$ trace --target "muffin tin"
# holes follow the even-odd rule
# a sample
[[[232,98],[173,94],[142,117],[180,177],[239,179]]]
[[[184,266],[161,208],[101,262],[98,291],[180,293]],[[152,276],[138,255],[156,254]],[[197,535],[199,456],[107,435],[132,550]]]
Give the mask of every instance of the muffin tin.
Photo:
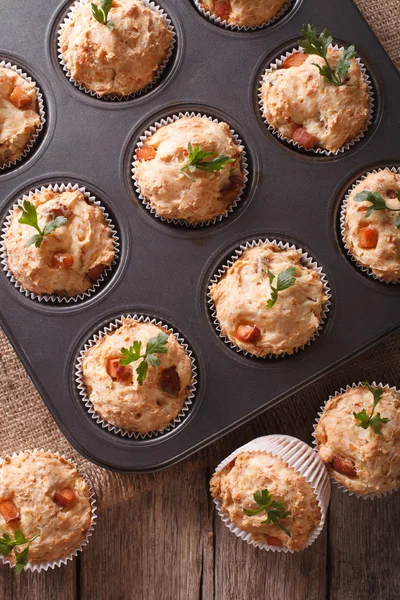
[[[399,75],[351,0],[325,3],[322,12],[320,0],[298,0],[284,16],[268,27],[253,31],[229,31],[202,17],[192,0],[161,0],[157,2],[171,18],[176,32],[176,46],[167,67],[154,88],[134,99],[113,102],[94,98],[75,87],[66,77],[57,57],[57,30],[71,3],[50,0],[24,4],[3,0],[0,59],[13,62],[34,78],[44,95],[47,122],[36,149],[14,168],[0,172],[0,218],[3,223],[10,208],[22,194],[40,186],[62,182],[79,183],[99,199],[115,225],[120,241],[120,258],[110,274],[91,297],[75,303],[45,303],[23,296],[2,271],[0,275],[0,321],[61,430],[82,455],[103,467],[123,472],[144,472],[163,468],[181,459],[262,412],[400,327],[400,286],[383,284],[364,273],[348,258],[340,237],[340,204],[347,191],[363,173],[387,165],[400,166],[398,110]],[[161,436],[147,439],[126,438],[104,429],[93,420],[79,395],[75,379],[75,366],[80,351],[89,338],[109,323],[130,312],[166,322],[188,342],[198,367],[198,384],[192,406],[181,423]],[[291,357],[262,360],[236,352],[219,338],[207,304],[207,291],[211,278],[241,244],[260,238],[288,242],[304,249],[326,273],[332,295],[329,315],[317,340]],[[374,86],[375,105],[372,124],[363,138],[343,154],[327,157],[304,152],[277,140],[263,122],[258,105],[258,87],[262,70],[281,55],[295,47],[303,22],[330,29],[338,44],[354,43]],[[131,172],[134,148],[149,124],[185,111],[202,113],[227,122],[243,141],[247,151],[249,176],[241,201],[223,221],[200,228],[189,228],[155,218],[138,199]]]

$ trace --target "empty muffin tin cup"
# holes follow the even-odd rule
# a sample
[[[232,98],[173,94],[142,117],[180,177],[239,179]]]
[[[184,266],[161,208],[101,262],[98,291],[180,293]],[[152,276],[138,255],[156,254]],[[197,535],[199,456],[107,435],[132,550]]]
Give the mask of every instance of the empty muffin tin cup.
[[[376,280],[388,284],[396,284],[400,283],[400,279],[389,281],[382,278],[373,273],[372,269],[364,266],[358,260],[352,253],[350,248],[347,243],[346,238],[346,216],[348,203],[350,196],[356,187],[372,173],[376,174],[383,171],[387,168],[383,167],[363,174],[358,180],[357,179],[348,191],[343,200],[340,211],[340,230],[343,244],[347,254],[350,258],[362,272],[372,277]],[[389,167],[392,172],[396,174],[400,174],[400,168]]]
[[[0,166],[0,173],[11,167],[20,163],[27,157],[34,146],[36,141],[41,133],[46,122],[46,120],[43,97],[40,89],[32,78],[25,73],[17,66],[9,62],[2,60],[0,63],[0,67],[10,69],[14,71],[29,83],[34,83],[40,120],[40,124],[30,139],[21,156],[1,165]]]
[[[119,435],[141,440],[158,437],[171,431],[187,417],[193,402],[196,393],[197,383],[197,367],[193,353],[183,338],[168,325],[157,319],[135,314],[134,315],[126,314],[111,322],[100,330],[84,344],[83,348],[79,353],[75,369],[75,379],[78,391],[81,399],[87,409],[89,414],[96,423],[100,424],[102,428]],[[95,345],[98,340],[112,333],[121,327],[123,318],[128,319],[132,319],[140,323],[149,323],[160,327],[164,332],[174,336],[184,349],[188,355],[191,361],[192,375],[192,381],[185,401],[179,414],[164,428],[160,430],[147,432],[143,434],[137,432],[125,430],[103,419],[99,413],[97,413],[88,395],[86,386],[84,382],[82,364],[86,351]]]
[[[64,455],[63,455],[58,452],[52,452],[51,450],[47,450],[35,448],[34,450],[27,450],[33,454],[40,452],[48,452],[57,456],[63,459],[74,467],[85,482],[89,490],[90,494],[89,498],[91,506],[91,523],[87,531],[84,539],[78,548],[69,555],[67,557],[52,561],[47,561],[39,563],[29,563],[25,566],[24,571],[38,572],[43,571],[47,571],[66,564],[77,556],[89,542],[96,523],[97,515],[96,497],[89,479],[79,469],[76,464]],[[16,567],[14,563],[6,557],[0,555],[0,563],[8,564],[12,568]],[[18,453],[14,452],[11,456],[7,454],[5,458],[14,458],[25,453],[22,451]],[[4,458],[0,458],[0,464],[4,462]]]
[[[154,135],[157,130],[164,126],[169,125],[185,117],[190,118],[198,117],[203,118],[215,123],[219,123],[223,121],[201,113],[189,112],[181,113],[169,116],[156,122],[140,136],[139,140],[135,148],[132,165],[132,177],[137,194],[141,202],[152,215],[163,222],[189,227],[202,227],[215,224],[221,221],[232,213],[240,201],[244,193],[249,174],[246,150],[242,141],[234,130],[230,127],[230,131],[234,143],[242,148],[241,158],[240,159],[241,169],[243,176],[243,185],[233,203],[227,209],[224,213],[212,219],[199,222],[192,223],[182,219],[169,219],[157,214],[157,211],[151,205],[146,198],[142,195],[140,185],[137,179],[136,173],[139,162],[136,158],[136,151],[144,146],[145,141],[149,138]]]
[[[224,276],[230,268],[243,254],[247,249],[262,245],[271,243],[282,250],[294,249],[300,251],[302,255],[301,260],[302,265],[318,273],[323,285],[324,294],[328,298],[323,307],[318,328],[305,344],[294,349],[292,353],[296,353],[308,346],[318,337],[323,328],[329,312],[331,293],[326,276],[322,269],[312,257],[301,248],[287,242],[265,239],[259,239],[246,242],[240,246],[225,264],[223,264],[213,276],[209,283],[207,297],[207,301],[211,315],[212,320],[219,337],[228,345],[239,353],[259,359],[276,358],[282,358],[289,355],[287,352],[279,354],[267,354],[263,356],[259,356],[244,350],[234,343],[226,336],[222,332],[220,324],[217,315],[217,311],[210,293],[211,286],[218,283]]]
[[[340,489],[351,496],[355,496],[356,498],[371,499],[381,498],[389,495],[396,491],[400,488],[396,488],[384,492],[363,494],[357,493],[350,490],[342,484],[338,483],[334,477],[330,475],[331,482]],[[315,431],[326,406],[329,401],[343,394],[349,390],[359,387],[364,387],[363,383],[359,382],[351,385],[347,385],[346,388],[342,388],[333,395],[329,396],[328,400],[322,405],[314,426],[313,438],[313,444],[318,453],[318,448]],[[381,388],[387,390],[394,391],[400,394],[400,391],[394,387],[387,384],[373,382],[372,382],[371,386]]]
[[[320,523],[310,534],[303,549],[307,548],[317,539],[324,527],[329,504],[331,487],[328,472],[323,462],[312,448],[302,441],[290,436],[277,434],[256,438],[233,452],[216,467],[215,473],[222,471],[231,461],[244,452],[264,452],[280,458],[284,463],[302,476],[305,480],[313,488],[321,513]],[[223,511],[221,502],[214,498],[214,502],[218,513],[226,527],[238,537],[253,546],[264,550],[276,552],[293,553],[297,551],[285,547],[271,546],[266,542],[254,541],[250,532],[246,532],[240,529],[232,522],[227,514]]]
[[[62,52],[60,36],[63,30],[67,26],[74,21],[76,11],[82,6],[91,0],[77,0],[72,4],[68,13],[59,27],[57,38],[57,48],[58,60],[66,76],[71,83],[81,91],[95,98],[107,101],[115,101],[119,102],[134,99],[148,92],[154,88],[159,81],[173,54],[176,43],[176,32],[171,20],[163,9],[153,1],[147,0],[141,0],[145,6],[161,15],[172,35],[171,44],[166,57],[155,72],[153,80],[143,88],[137,91],[127,95],[123,95],[109,94],[101,95],[94,91],[87,88],[83,83],[73,79],[71,73],[65,63]]]
[[[119,238],[115,227],[110,217],[101,203],[84,187],[77,184],[67,183],[60,183],[44,186],[32,190],[27,194],[22,196],[12,207],[7,215],[3,224],[0,242],[0,262],[4,272],[16,289],[28,298],[41,302],[66,303],[75,303],[79,300],[83,300],[88,299],[91,295],[97,291],[100,285],[107,277],[112,270],[118,259],[120,249]],[[98,206],[102,211],[105,220],[110,230],[114,244],[114,259],[111,265],[107,266],[93,285],[83,293],[75,296],[61,296],[54,294],[50,295],[42,294],[36,294],[25,289],[14,276],[9,268],[5,243],[5,238],[10,226],[13,213],[22,205],[25,200],[29,201],[32,196],[47,190],[51,190],[57,193],[62,193],[66,191],[81,191],[84,196],[87,203]]]
[[[368,100],[368,115],[364,129],[357,134],[352,140],[348,142],[336,151],[331,151],[321,148],[317,148],[307,149],[302,146],[293,140],[286,137],[277,130],[269,123],[264,114],[264,105],[262,95],[262,86],[264,82],[265,76],[281,68],[285,60],[289,57],[298,52],[302,52],[302,48],[298,47],[282,55],[272,63],[263,73],[259,86],[259,107],[261,116],[269,131],[278,139],[288,144],[294,148],[311,154],[331,157],[340,155],[351,148],[363,138],[373,121],[375,106],[375,100],[374,91],[370,77],[366,68],[358,57],[355,58],[360,68],[363,77],[367,85]],[[346,50],[342,47],[330,44],[330,48],[336,50]]]
[[[204,8],[199,0],[193,0],[194,3],[197,9],[208,21],[225,29],[237,32],[247,32],[256,31],[267,27],[273,24],[283,17],[293,4],[295,0],[288,0],[273,17],[264,22],[254,26],[248,26],[233,24],[225,20],[218,17],[210,11]]]

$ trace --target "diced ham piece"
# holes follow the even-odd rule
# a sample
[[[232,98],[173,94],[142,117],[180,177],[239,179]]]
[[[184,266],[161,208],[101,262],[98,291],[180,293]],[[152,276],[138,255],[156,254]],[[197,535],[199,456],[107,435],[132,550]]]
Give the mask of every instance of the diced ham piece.
[[[120,365],[118,358],[109,358],[107,361],[107,372],[111,378],[125,385],[129,385],[132,383],[133,377],[131,368],[128,366]]]
[[[236,332],[236,337],[241,341],[247,343],[256,343],[259,339],[261,335],[261,331],[257,327],[249,325],[240,325]]]
[[[367,227],[363,227],[359,229],[358,236],[358,242],[360,247],[364,249],[368,249],[375,248],[377,244],[378,240],[378,232],[376,228],[369,226]]]
[[[298,127],[294,132],[292,136],[293,140],[306,149],[311,149],[317,144],[317,140],[314,136],[310,134],[302,127]]]
[[[71,503],[75,498],[75,493],[72,489],[68,488],[66,488],[61,491],[55,493],[53,499],[55,503],[61,507],[65,507]]]
[[[267,540],[267,543],[272,546],[281,546],[283,545],[282,541],[278,538],[267,534],[266,536]]]
[[[52,265],[54,268],[58,268],[66,270],[70,269],[73,265],[74,263],[74,259],[72,255],[68,254],[54,254],[52,258]]]
[[[286,59],[283,63],[282,67],[286,69],[293,67],[297,67],[304,63],[304,62],[307,58],[307,55],[301,52],[297,52],[286,58]]]
[[[181,385],[180,378],[175,366],[170,367],[162,370],[159,379],[159,385],[162,390],[167,393],[176,395],[175,394],[179,393]]]
[[[8,523],[19,519],[20,515],[20,512],[12,501],[4,501],[0,503],[0,513],[4,519],[6,523]]]
[[[222,20],[228,20],[231,12],[231,9],[230,4],[228,0],[215,0],[214,5],[214,15]]]
[[[331,467],[339,473],[348,477],[357,477],[357,472],[353,461],[337,456],[332,460]]]
[[[17,86],[12,92],[9,97],[10,102],[17,108],[22,109],[20,108],[25,108],[30,105],[32,101],[32,97],[26,93],[23,89]]]
[[[152,160],[156,155],[156,151],[153,147],[149,146],[143,146],[142,148],[138,148],[136,151],[136,156],[137,160],[141,161],[145,161]]]
[[[90,269],[87,273],[88,277],[93,281],[97,281],[97,280],[103,272],[106,267],[104,264],[100,263],[100,264]]]

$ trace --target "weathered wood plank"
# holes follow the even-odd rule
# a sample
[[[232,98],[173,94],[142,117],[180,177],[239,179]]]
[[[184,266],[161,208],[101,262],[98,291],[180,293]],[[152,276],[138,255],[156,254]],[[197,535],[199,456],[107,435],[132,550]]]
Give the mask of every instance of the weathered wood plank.
[[[48,572],[35,573],[25,572],[16,578],[13,571],[6,565],[0,565],[0,599],[6,600],[78,600],[76,580],[76,561],[69,562],[68,566],[48,570]]]

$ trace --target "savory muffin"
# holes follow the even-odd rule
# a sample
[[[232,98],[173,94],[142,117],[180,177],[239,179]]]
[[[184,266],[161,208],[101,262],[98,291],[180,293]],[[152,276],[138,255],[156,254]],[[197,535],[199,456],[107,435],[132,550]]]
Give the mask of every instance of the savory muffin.
[[[205,117],[193,116],[185,116],[170,124],[161,127],[150,137],[145,140],[143,146],[136,150],[136,171],[135,176],[142,195],[159,216],[169,219],[185,221],[189,223],[200,223],[224,214],[237,198],[244,184],[240,161],[243,148],[234,142],[229,126],[223,122],[215,122]]]
[[[40,126],[41,122],[38,105],[38,101],[34,83],[28,81],[11,68],[0,67],[0,167],[13,162],[21,157]]]
[[[41,450],[35,450],[8,457],[0,464],[0,537],[6,535],[13,539],[21,531],[27,542],[35,538],[28,546],[24,543],[19,544],[5,557],[13,563],[18,562],[17,556],[28,547],[28,563],[35,564],[56,561],[67,558],[79,548],[86,538],[93,519],[89,488],[82,477],[71,463],[55,454]]]
[[[159,69],[167,58],[172,42],[172,34],[163,16],[158,12],[144,5],[141,0],[113,0],[107,26],[95,18],[92,3],[88,2],[77,9],[72,20],[65,25],[60,34],[60,46],[64,63],[74,80],[100,96],[109,95],[124,96],[140,91],[153,81]],[[100,2],[94,2],[97,6],[100,10]]]
[[[261,89],[261,95],[264,118],[282,136],[297,143],[307,149],[318,147],[330,151],[335,152],[352,140],[366,128],[369,114],[367,85],[359,65],[353,57],[344,84],[339,86],[330,84],[320,73],[315,63],[323,67],[324,59],[319,56],[297,52],[288,57],[280,68],[265,73]],[[330,66],[334,69],[342,55],[342,51],[328,47],[327,59]]]
[[[14,208],[4,242],[7,254],[8,267],[15,278],[24,289],[32,293],[70,297],[82,294],[92,287],[106,268],[113,262],[115,251],[111,230],[100,207],[86,201],[84,194],[80,190],[66,189],[63,193],[47,189],[42,189]],[[33,225],[36,212],[38,228]]]
[[[350,252],[362,266],[368,268],[378,277],[386,281],[397,281],[400,277],[400,229],[396,222],[400,216],[400,175],[387,168],[376,173],[369,173],[349,194],[346,205],[343,227],[343,235],[346,246]],[[376,210],[372,209],[376,206]]]
[[[223,21],[234,25],[248,27],[253,27],[265,23],[277,15],[283,6],[286,4],[287,0],[198,0],[201,7]]]
[[[327,301],[322,280],[318,272],[303,265],[301,251],[291,248],[283,251],[274,243],[265,243],[246,249],[243,253],[225,273],[219,281],[210,287],[210,295],[214,304],[217,318],[222,332],[233,344],[246,351],[258,356],[265,356],[269,354],[291,354],[297,349],[302,347],[316,332],[320,324],[324,305]]]
[[[210,484],[211,495],[221,503],[221,509],[241,531],[249,532],[255,542],[265,542],[271,546],[286,547],[291,550],[301,550],[306,546],[312,532],[319,526],[321,519],[321,512],[316,495],[312,487],[303,476],[273,454],[259,451],[253,452],[246,451],[241,453],[224,468],[213,475]],[[273,514],[264,509],[258,510],[264,505],[269,504],[269,508],[279,511],[280,517],[274,522],[266,523],[267,518]],[[271,502],[280,504],[271,506]]]
[[[375,387],[365,384],[352,388],[328,401],[315,428],[315,437],[320,457],[326,464],[334,480],[356,494],[378,494],[396,489],[400,486],[400,394],[392,389]]]
[[[125,431],[143,434],[164,429],[179,415],[190,392],[192,381],[192,366],[190,356],[173,334],[167,333],[160,327],[150,323],[140,322],[130,318],[123,318],[121,327],[99,339],[96,343],[85,351],[82,362],[82,379],[87,391],[87,395],[98,415],[105,421]]]

